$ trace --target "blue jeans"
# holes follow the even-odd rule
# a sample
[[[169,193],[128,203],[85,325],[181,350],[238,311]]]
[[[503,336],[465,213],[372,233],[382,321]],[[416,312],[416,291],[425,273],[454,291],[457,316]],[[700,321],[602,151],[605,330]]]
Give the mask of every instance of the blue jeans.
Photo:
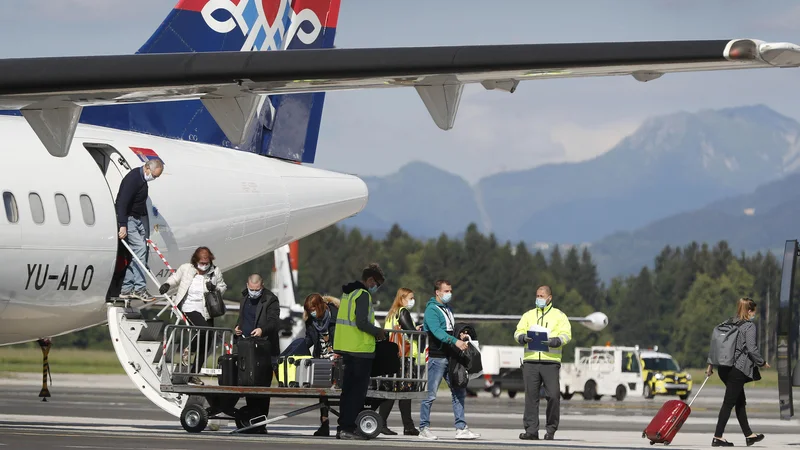
[[[456,429],[460,430],[466,428],[465,413],[465,408],[466,388],[452,388],[447,374],[448,364],[448,358],[430,358],[428,362],[427,393],[427,398],[421,402],[420,415],[420,428],[426,428],[430,427],[430,411],[433,402],[436,398],[439,386],[443,378],[444,378],[450,388]]]
[[[127,224],[127,235],[126,240],[134,254],[138,257],[141,262],[147,265],[148,261],[148,247],[146,241],[149,237],[149,221],[147,217],[141,219],[129,216]],[[126,270],[121,290],[122,293],[130,293],[140,291],[145,289],[147,285],[145,273],[141,267],[136,261],[132,259]]]

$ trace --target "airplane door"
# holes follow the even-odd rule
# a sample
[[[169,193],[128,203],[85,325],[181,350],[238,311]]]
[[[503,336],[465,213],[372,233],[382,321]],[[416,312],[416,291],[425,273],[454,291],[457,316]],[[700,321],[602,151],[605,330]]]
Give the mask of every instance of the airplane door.
[[[130,166],[121,154],[112,146],[105,144],[101,144],[85,143],[84,146],[94,159],[105,177],[108,184],[112,200],[116,202],[116,197],[123,177],[131,170]]]
[[[93,158],[104,176],[108,185],[111,200],[110,204],[112,213],[116,219],[116,212],[114,207],[121,182],[125,175],[131,170],[130,166],[125,159],[115,148],[108,144],[92,143],[84,143],[84,146]],[[117,254],[117,262],[111,284],[107,293],[107,297],[115,297],[119,295],[126,266],[131,263],[130,256],[121,243],[118,243]]]

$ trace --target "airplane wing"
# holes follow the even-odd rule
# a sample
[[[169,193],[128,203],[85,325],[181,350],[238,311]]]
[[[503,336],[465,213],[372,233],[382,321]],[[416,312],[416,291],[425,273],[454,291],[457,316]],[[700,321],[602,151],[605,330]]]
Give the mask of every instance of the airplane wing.
[[[771,43],[750,39],[719,40],[542,44],[435,47],[298,50],[272,52],[225,52],[123,55],[11,59],[0,60],[0,109],[21,111],[48,150],[55,156],[66,156],[83,106],[197,99],[203,101],[223,130],[241,130],[257,108],[260,94],[285,94],[372,88],[415,87],[437,126],[445,130],[453,127],[463,85],[480,82],[486,89],[514,92],[520,81],[534,79],[630,75],[638,81],[652,81],[665,73],[775,67],[797,67],[800,63],[800,47],[790,43]],[[237,133],[225,131],[235,146],[240,139]]]

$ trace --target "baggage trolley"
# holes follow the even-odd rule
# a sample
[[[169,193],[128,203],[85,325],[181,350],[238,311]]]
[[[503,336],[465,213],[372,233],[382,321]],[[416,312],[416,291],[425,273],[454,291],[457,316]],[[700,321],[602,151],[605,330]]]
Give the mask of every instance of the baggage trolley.
[[[164,334],[160,372],[162,392],[189,396],[180,417],[180,423],[187,432],[198,433],[204,430],[211,419],[233,420],[237,428],[230,433],[262,432],[272,423],[327,407],[332,414],[338,417],[340,413],[335,407],[339,407],[341,396],[341,381],[335,376],[341,369],[342,358],[335,359],[330,383],[324,382],[315,387],[291,386],[284,382],[277,386],[235,386],[219,385],[223,372],[217,365],[220,356],[233,354],[234,330],[226,328],[179,325],[167,325]],[[420,345],[426,332],[386,329],[387,337],[394,336],[383,343],[398,349],[399,369],[393,373],[385,373],[371,377],[366,403],[372,403],[371,407],[365,406],[356,419],[357,430],[369,439],[377,437],[384,426],[383,421],[377,411],[377,401],[385,399],[402,400],[425,399],[427,383],[427,367],[424,360],[424,348]],[[241,397],[310,399],[307,406],[270,418],[247,406],[235,407]],[[283,364],[284,373],[274,373],[278,363],[285,362],[292,357],[273,358],[273,379],[287,380],[286,368],[289,364]],[[190,377],[217,376],[218,383],[200,385],[188,385]],[[191,361],[204,352],[206,356],[204,363],[196,367]],[[398,342],[408,344],[397,346]]]

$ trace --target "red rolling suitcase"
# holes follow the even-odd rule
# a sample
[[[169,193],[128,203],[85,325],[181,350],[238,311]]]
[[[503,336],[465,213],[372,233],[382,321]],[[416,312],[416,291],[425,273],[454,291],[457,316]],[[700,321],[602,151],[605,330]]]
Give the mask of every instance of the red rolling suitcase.
[[[661,443],[669,445],[689,416],[691,412],[690,406],[697,397],[709,378],[707,376],[697,393],[688,405],[684,402],[680,400],[670,400],[664,403],[658,412],[643,432],[642,437],[650,440],[650,444]]]

